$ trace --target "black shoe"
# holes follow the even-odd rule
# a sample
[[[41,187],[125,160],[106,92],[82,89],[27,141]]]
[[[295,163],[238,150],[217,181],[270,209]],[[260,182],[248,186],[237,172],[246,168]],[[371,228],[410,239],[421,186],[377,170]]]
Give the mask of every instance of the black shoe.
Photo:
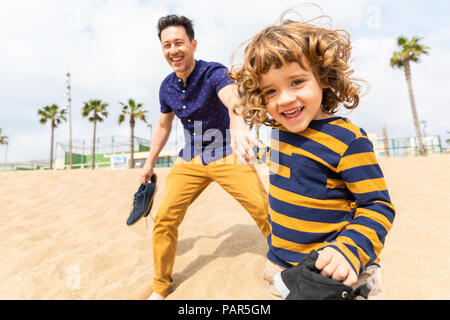
[[[318,255],[317,251],[312,250],[304,259],[300,264],[294,267],[278,273],[273,277],[274,285],[282,297],[287,300],[352,300],[357,296],[361,296],[367,298],[369,292],[371,288],[367,283],[354,290],[352,287],[345,285],[341,282],[328,277],[323,276],[315,266]]]
[[[151,181],[149,184],[148,180],[145,185],[141,184],[137,192],[135,193],[133,203],[133,208],[127,220],[127,225],[131,225],[138,221],[142,216],[147,217],[150,212],[151,208],[153,204],[153,200],[156,193],[157,183],[156,185],[157,178],[156,174],[152,174]]]

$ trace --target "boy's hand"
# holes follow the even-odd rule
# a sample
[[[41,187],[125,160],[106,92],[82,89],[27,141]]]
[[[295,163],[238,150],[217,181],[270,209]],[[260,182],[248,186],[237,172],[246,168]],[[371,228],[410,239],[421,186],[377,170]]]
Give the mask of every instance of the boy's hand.
[[[331,247],[326,247],[318,252],[319,256],[316,261],[315,267],[321,271],[322,276],[330,277],[336,280],[343,282],[343,284],[350,286],[356,284],[358,278],[355,272],[349,263],[343,255],[337,250]]]

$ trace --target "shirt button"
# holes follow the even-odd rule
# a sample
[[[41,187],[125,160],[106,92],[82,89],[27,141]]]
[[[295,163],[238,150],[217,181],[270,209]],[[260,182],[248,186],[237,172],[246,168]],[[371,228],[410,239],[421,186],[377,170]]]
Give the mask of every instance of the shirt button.
[[[186,106],[185,105],[181,108],[186,109]]]
[[[178,82],[181,82],[181,79],[178,79]]]
[[[194,131],[193,135],[195,136],[196,134]]]
[[[191,119],[188,119],[188,122],[191,122]]]
[[[183,90],[182,89],[182,93],[185,93],[187,91]]]

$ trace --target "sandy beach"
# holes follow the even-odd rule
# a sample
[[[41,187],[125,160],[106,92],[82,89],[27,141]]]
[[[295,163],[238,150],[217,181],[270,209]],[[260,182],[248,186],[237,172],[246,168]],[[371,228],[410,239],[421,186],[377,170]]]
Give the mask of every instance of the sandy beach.
[[[129,228],[125,223],[132,204],[132,197],[138,186],[138,169],[118,171],[85,169],[68,171],[32,171],[0,172],[0,299],[145,299],[150,293],[153,275],[152,236],[153,220],[148,216]],[[382,270],[382,284],[386,299],[450,299],[450,154],[423,158],[379,158],[397,214],[392,229],[388,236],[381,256]],[[180,236],[174,272],[175,285],[168,299],[269,299],[266,282],[261,278],[267,246],[264,239],[248,214],[235,199],[213,182],[190,207],[180,228]],[[159,187],[151,213],[155,214],[169,169],[161,168],[155,170],[159,177]],[[258,168],[267,189],[268,183],[267,169],[263,166]]]

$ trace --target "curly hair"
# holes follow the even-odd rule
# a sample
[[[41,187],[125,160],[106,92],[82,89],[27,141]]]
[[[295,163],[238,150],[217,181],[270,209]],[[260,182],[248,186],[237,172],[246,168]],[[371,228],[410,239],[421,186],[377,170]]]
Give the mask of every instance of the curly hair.
[[[244,64],[240,67],[233,66],[230,70],[230,77],[237,82],[239,102],[233,109],[235,114],[242,115],[247,123],[251,126],[255,124],[264,124],[270,126],[277,126],[276,121],[270,118],[265,107],[265,98],[261,92],[259,86],[262,75],[268,72],[271,67],[279,68],[288,63],[298,62],[303,69],[311,69],[319,83],[324,84],[327,88],[323,89],[322,102],[321,108],[325,113],[334,114],[338,109],[341,102],[346,109],[355,109],[358,105],[361,86],[356,79],[350,78],[353,73],[348,63],[351,51],[350,35],[344,30],[332,30],[319,27],[303,22],[287,20],[279,25],[270,26],[260,32],[250,40],[244,52]]]

